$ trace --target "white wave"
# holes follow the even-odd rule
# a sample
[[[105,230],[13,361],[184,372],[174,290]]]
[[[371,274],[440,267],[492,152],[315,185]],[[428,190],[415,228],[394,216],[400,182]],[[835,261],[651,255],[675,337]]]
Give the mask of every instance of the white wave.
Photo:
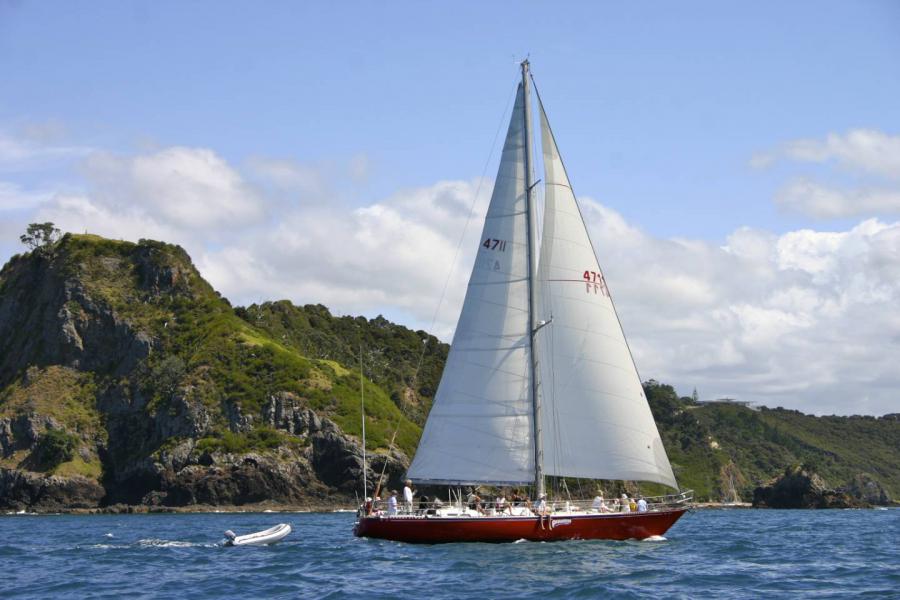
[[[661,535],[654,535],[643,539],[642,541],[649,542],[662,542],[667,541],[667,538]]]
[[[515,544],[524,543],[529,541],[523,538],[521,538],[513,542]]]
[[[157,547],[166,548],[173,547],[177,548],[198,547],[216,547],[217,544],[169,540],[151,538],[138,540],[137,545],[143,547]]]
[[[111,533],[107,533],[103,535],[105,536],[104,537],[108,538],[112,538],[115,536]]]

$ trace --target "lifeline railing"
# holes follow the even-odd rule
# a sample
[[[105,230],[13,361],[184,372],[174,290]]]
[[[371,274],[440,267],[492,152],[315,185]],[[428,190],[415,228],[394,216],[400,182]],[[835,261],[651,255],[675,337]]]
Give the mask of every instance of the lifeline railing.
[[[397,512],[393,512],[388,500],[377,499],[359,507],[360,514],[397,515],[416,515],[435,514],[437,510],[444,509],[473,510],[486,515],[521,514],[525,508],[528,514],[538,514],[538,508],[535,501],[519,499],[498,503],[496,498],[492,501],[484,501],[476,496],[475,499],[446,501],[438,499],[415,498],[411,506],[398,499],[395,506]],[[693,490],[686,490],[676,494],[653,496],[636,495],[625,499],[596,497],[588,499],[547,499],[544,514],[551,514],[559,512],[615,513],[638,512],[656,512],[689,506],[693,500]],[[641,510],[639,503],[640,498],[646,502],[646,510]],[[628,511],[622,500],[627,500]]]

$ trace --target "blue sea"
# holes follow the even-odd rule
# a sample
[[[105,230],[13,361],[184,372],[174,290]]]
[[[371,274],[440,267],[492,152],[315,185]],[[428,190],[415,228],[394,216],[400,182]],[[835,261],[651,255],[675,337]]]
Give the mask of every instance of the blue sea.
[[[847,597],[900,598],[900,509],[871,510],[797,511],[710,509],[688,513],[660,541],[584,541],[549,543],[415,545],[355,538],[352,534],[353,513],[306,513],[0,516],[0,598],[396,598],[411,599],[474,598],[843,598]],[[223,531],[230,528],[240,535],[282,522],[290,523],[295,531],[278,546],[223,548]]]

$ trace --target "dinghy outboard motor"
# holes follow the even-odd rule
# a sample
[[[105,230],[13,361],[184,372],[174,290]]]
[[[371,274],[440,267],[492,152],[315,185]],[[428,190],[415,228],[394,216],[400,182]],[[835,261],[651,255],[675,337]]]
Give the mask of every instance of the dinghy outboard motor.
[[[236,535],[233,531],[229,530],[225,530],[224,534],[226,538],[226,544],[229,545],[233,544],[234,541],[236,537]]]

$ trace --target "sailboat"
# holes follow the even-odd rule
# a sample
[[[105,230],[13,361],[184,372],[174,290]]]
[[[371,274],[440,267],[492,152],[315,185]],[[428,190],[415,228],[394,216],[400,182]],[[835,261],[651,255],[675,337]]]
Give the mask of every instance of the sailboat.
[[[539,95],[525,59],[490,203],[462,309],[436,396],[407,476],[419,484],[453,487],[486,485],[504,487],[531,486],[537,504],[490,506],[465,504],[460,493],[456,502],[390,514],[368,505],[360,512],[354,531],[357,536],[426,543],[469,541],[499,542],[520,540],[607,539],[640,539],[664,534],[688,509],[690,491],[652,499],[637,512],[609,512],[605,501],[589,506],[546,499],[546,478],[576,478],[654,482],[679,489],[642,388],[641,382]],[[538,246],[537,185],[533,175],[531,94],[534,87],[538,105],[543,168],[544,204],[542,232]]]

